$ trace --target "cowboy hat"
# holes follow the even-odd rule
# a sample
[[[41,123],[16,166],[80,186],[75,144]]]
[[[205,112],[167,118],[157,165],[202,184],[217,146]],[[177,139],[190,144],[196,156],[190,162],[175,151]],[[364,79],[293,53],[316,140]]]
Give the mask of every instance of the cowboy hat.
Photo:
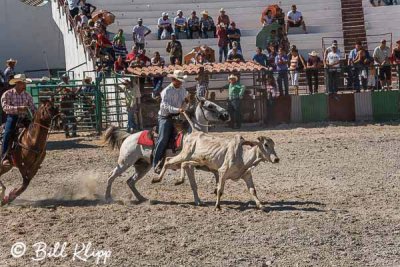
[[[235,75],[232,74],[228,76],[228,81],[234,79],[236,82],[238,79],[239,78]]]
[[[173,74],[169,74],[168,76],[169,78],[173,78],[182,82],[184,82],[187,78],[187,74],[186,76],[182,70],[174,70]]]
[[[225,12],[224,8],[222,8],[218,11],[222,12]]]
[[[5,62],[7,63],[11,63],[12,62],[17,63],[17,60],[12,58],[9,59]]]
[[[14,85],[19,82],[27,83],[31,83],[33,81],[30,79],[26,78],[25,74],[16,74],[13,79],[12,78],[9,82],[10,85]]]
[[[319,55],[318,52],[314,51],[310,52],[312,53],[309,53],[310,56],[318,56]]]
[[[87,76],[86,78],[85,76],[83,80],[86,81],[90,81],[91,83],[92,79],[92,78]]]
[[[206,10],[204,10],[204,12],[203,10],[201,14],[204,15],[209,15],[208,11]]]
[[[44,81],[50,81],[50,78],[46,76],[44,76],[39,80]]]

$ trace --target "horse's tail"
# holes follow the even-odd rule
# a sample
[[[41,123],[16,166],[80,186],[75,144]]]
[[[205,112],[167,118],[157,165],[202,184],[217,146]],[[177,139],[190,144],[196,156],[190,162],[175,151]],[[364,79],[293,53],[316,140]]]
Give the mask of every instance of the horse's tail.
[[[127,137],[131,135],[130,134],[124,131],[120,130],[116,127],[114,126],[110,126],[106,131],[103,137],[103,143],[108,145],[109,146],[113,149],[120,149],[122,144]]]

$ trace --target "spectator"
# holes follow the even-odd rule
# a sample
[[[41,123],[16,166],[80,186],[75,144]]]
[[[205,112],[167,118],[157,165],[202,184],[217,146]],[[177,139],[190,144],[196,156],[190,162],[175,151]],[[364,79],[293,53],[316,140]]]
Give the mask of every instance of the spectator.
[[[203,35],[203,38],[214,38],[216,31],[215,23],[214,22],[212,18],[213,17],[210,17],[207,10],[204,10],[202,13],[202,17],[200,20],[200,28]],[[209,37],[210,32],[212,32],[210,36]]]
[[[15,73],[15,67],[17,63],[17,60],[11,58],[6,61],[6,66],[7,66],[3,73],[5,88],[6,91],[9,87],[9,81],[14,77]],[[1,96],[2,94],[4,92],[1,92]]]
[[[67,4],[69,9],[69,13],[73,20],[75,17],[75,16],[79,14],[79,4],[80,0],[67,0],[66,4]]]
[[[371,63],[371,58],[369,53],[365,48],[361,47],[357,54],[356,58],[354,60],[354,64],[360,66],[360,73],[359,78],[360,76],[362,86],[364,90],[367,90],[368,86],[368,81],[369,71]]]
[[[230,19],[228,15],[227,16],[225,11],[224,8],[221,8],[220,10],[220,14],[217,20],[217,25],[220,25],[222,23],[225,25],[230,25]]]
[[[275,57],[275,61],[276,69],[278,72],[278,79],[277,79],[280,95],[289,95],[289,91],[288,70],[288,57],[287,57],[283,48],[279,48],[278,53],[279,54]],[[283,92],[283,83],[285,88],[285,92]]]
[[[232,55],[234,47],[235,48],[238,48],[238,44],[235,40],[232,44],[232,50],[231,48],[228,52],[228,58],[231,54]],[[238,49],[237,49],[237,53],[242,55],[242,51]]]
[[[77,121],[75,116],[74,103],[76,99],[76,95],[77,89],[68,87],[70,85],[69,80],[69,76],[65,73],[61,78],[62,82],[58,83],[59,87],[56,91],[56,94],[61,94],[60,99],[60,105],[61,111],[65,116],[63,119],[63,125],[65,136],[66,138],[73,137],[78,137],[77,133]],[[72,135],[69,134],[70,126],[72,129]]]
[[[321,60],[316,51],[311,51],[313,52],[309,53],[309,57],[307,61],[306,74],[309,90],[310,94],[317,93],[318,93],[319,75],[319,69],[321,66]],[[312,81],[314,77],[314,86],[313,88],[313,83]]]
[[[241,115],[241,99],[242,99],[245,92],[245,86],[241,85],[239,81],[238,82],[238,77],[234,75],[230,75],[228,78],[229,82],[228,88],[229,88],[228,110],[231,118],[230,125],[233,129],[240,129],[242,120]]]
[[[96,51],[96,55],[99,57],[101,55],[108,55],[110,59],[110,60],[114,61],[115,60],[115,56],[112,43],[111,43],[105,35],[104,33],[101,33],[97,35]]]
[[[196,78],[197,83],[196,88],[196,96],[200,98],[208,98],[209,79],[209,76],[205,71],[203,66],[202,65],[199,69],[199,73],[197,77]]]
[[[279,25],[282,25],[280,26],[285,27],[285,16],[281,8],[278,8],[276,12],[275,18]]]
[[[355,61],[358,56],[359,58],[359,53],[362,49],[362,45],[361,41],[356,41],[355,47],[354,49],[350,51],[349,55],[348,60],[349,71],[353,87],[354,88],[356,92],[360,92],[360,82],[359,77],[361,73],[363,67],[362,62],[361,63],[358,59],[356,63]]]
[[[136,46],[140,49],[144,49],[145,45],[145,37],[151,33],[151,30],[147,27],[143,25],[143,21],[140,17],[138,20],[138,24],[133,28],[133,40]]]
[[[297,9],[296,5],[292,5],[292,10],[288,12],[287,16],[286,33],[287,35],[289,32],[289,28],[292,27],[298,27],[302,26],[305,34],[306,32],[307,34],[306,27],[305,22],[304,22],[302,14],[299,10],[298,12]]]
[[[178,37],[180,32],[184,32],[186,36],[187,34],[187,20],[184,16],[183,18],[183,14],[182,10],[178,10],[177,12],[177,16],[174,19],[174,21],[175,33],[178,39],[179,39]]]
[[[341,55],[341,51],[338,46],[338,42],[337,40],[333,40],[332,45],[327,48],[326,49],[324,52],[323,61],[324,59],[324,64],[325,66],[326,59],[328,54],[333,51],[333,46],[336,46],[336,50],[339,55]]]
[[[263,52],[262,54],[262,49],[258,47],[256,49],[256,53],[253,57],[253,62],[255,62],[265,67],[267,67],[269,65],[268,58]]]
[[[266,14],[262,19],[264,27],[265,26],[267,26],[275,22],[276,20],[274,16],[272,15],[272,11],[270,10],[268,10]]]
[[[272,71],[276,71],[276,68],[275,59],[277,56],[277,54],[275,46],[272,44],[271,43],[267,49],[268,53],[267,57],[268,59],[269,66],[271,66],[272,70]]]
[[[164,37],[163,39],[169,39],[169,35],[173,32],[171,21],[170,22],[168,13],[164,12],[163,12],[161,17],[158,20],[158,40],[161,40],[162,35],[164,35]],[[164,34],[163,33],[164,31]]]
[[[94,6],[91,4],[86,2],[86,0],[80,0],[81,5],[81,9],[82,13],[83,14],[89,19],[93,18],[92,17],[93,12],[96,10],[96,6]]]
[[[144,67],[151,63],[151,59],[150,58],[146,56],[146,51],[144,48],[143,51],[142,49],[138,55],[138,57],[140,61],[141,66]]]
[[[129,63],[136,59],[136,57],[139,53],[139,50],[137,46],[135,45],[131,47],[133,48],[132,49],[130,53],[128,53],[126,59],[127,63]]]
[[[274,79],[273,75],[268,75],[266,82],[266,87],[267,93],[270,99],[271,98],[277,98],[279,96],[279,92],[277,88],[275,79]]]
[[[81,32],[81,30],[83,30],[88,24],[88,19],[85,14],[80,14],[76,16],[75,15],[75,20],[76,30],[77,32]]]
[[[98,17],[94,24],[94,27],[98,29],[97,30],[101,33],[104,32],[105,34],[107,25],[105,22],[104,18],[103,13],[99,13],[101,14],[98,14]]]
[[[162,87],[164,77],[161,75],[157,76],[154,76],[153,79],[153,88],[152,97],[155,98],[159,97]],[[151,65],[154,66],[163,67],[165,66],[165,62],[164,58],[161,57],[159,52],[157,50],[155,53],[154,51],[154,56],[151,60]]]
[[[219,51],[219,61],[221,64],[223,56],[225,61],[227,60],[228,50],[228,40],[226,27],[224,23],[220,23],[217,30],[218,43]]]
[[[304,59],[299,53],[297,49],[298,48],[293,48],[288,58],[289,63],[289,67],[291,80],[291,84],[294,88],[295,90],[295,94],[298,95],[299,83],[299,71],[304,69],[306,65]]]
[[[201,37],[200,36],[200,21],[198,17],[196,15],[196,11],[192,11],[191,16],[188,21],[188,26],[189,38],[192,39],[193,39],[193,33],[197,33],[199,34],[197,38]]]
[[[208,63],[209,63],[207,59],[206,58],[205,54],[200,51],[195,55],[195,57],[191,59],[191,63],[194,64],[198,64],[202,65]]]
[[[170,64],[174,65],[178,63],[177,62],[178,59],[179,63],[182,63],[183,52],[182,51],[182,46],[180,42],[176,40],[176,35],[173,33],[171,36],[171,41],[167,43],[166,52],[168,52],[170,56]]]
[[[240,41],[241,33],[240,29],[236,28],[236,23],[232,21],[230,25],[232,26],[229,29],[228,27],[227,33],[229,41],[229,46],[231,50],[232,48],[232,44],[234,41],[237,42],[238,46],[238,48],[241,52],[242,49],[241,48]]]
[[[51,88],[45,86],[49,85],[50,79],[49,77],[43,76],[38,84],[40,86],[39,93],[39,101],[42,102],[46,100],[51,100],[54,94]]]
[[[386,45],[386,41],[384,38],[381,42],[380,46],[376,47],[373,54],[374,62],[375,65],[378,70],[378,74],[382,89],[390,89],[391,85],[391,67],[389,57],[390,59],[390,50]]]
[[[273,45],[275,49],[275,51],[278,50],[279,46],[280,43],[279,38],[277,35],[277,34],[276,30],[272,30],[267,40],[267,44],[269,45]]]
[[[393,47],[392,55],[394,64],[398,66],[400,65],[400,41],[399,39],[396,43],[396,47],[394,49]]]
[[[127,132],[131,134],[138,130],[140,129],[135,121],[135,116],[137,112],[138,109],[137,104],[137,100],[140,96],[140,92],[138,87],[132,86],[132,85],[131,81],[127,80],[123,81],[123,85],[120,90],[125,93],[125,100],[128,118],[127,125]]]
[[[231,62],[244,62],[244,58],[241,53],[240,55],[238,52],[238,48],[237,47],[233,47],[232,49],[232,53],[228,56],[228,60],[226,61]]]
[[[113,38],[113,43],[114,45],[118,43],[118,41],[122,41],[121,42],[124,47],[126,47],[126,39],[124,35],[123,29],[119,29],[117,33]]]
[[[113,45],[113,48],[116,59],[117,58],[121,56],[121,57],[124,62],[126,61],[127,53],[126,47],[123,45],[121,40],[118,40],[116,44]]]
[[[326,60],[326,65],[328,69],[327,71],[328,93],[331,94],[336,93],[338,90],[338,86],[340,62],[340,55],[337,51],[337,45],[333,44],[332,47],[332,51],[328,53]]]
[[[126,67],[123,59],[122,56],[118,56],[116,61],[114,63],[114,71],[117,75],[118,74],[124,75],[126,71]]]

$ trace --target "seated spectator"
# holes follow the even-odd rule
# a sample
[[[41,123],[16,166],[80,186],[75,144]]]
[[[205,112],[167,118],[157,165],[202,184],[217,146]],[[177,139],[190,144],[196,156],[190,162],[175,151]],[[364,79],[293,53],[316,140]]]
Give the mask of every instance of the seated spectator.
[[[165,39],[169,39],[169,35],[173,32],[171,21],[170,22],[168,13],[164,12],[163,12],[161,17],[158,20],[158,40],[161,40],[161,38],[163,34],[164,30],[167,34],[168,33]]]
[[[267,67],[269,65],[268,58],[263,52],[262,54],[262,49],[258,47],[256,49],[256,53],[253,57],[253,62],[255,62],[265,67]]]
[[[288,58],[285,53],[285,51],[281,48],[279,48],[278,53],[278,54],[275,59],[276,70],[278,71],[278,79],[277,79],[280,95],[289,95],[289,91],[288,70]],[[284,83],[285,91],[283,91],[283,90],[283,85]]]
[[[307,34],[306,27],[305,22],[304,22],[302,14],[299,10],[298,12],[297,9],[296,5],[292,5],[292,10],[288,12],[287,17],[286,34],[290,33],[289,32],[289,28],[292,27],[298,27],[302,26],[305,34],[306,32]]]
[[[124,61],[122,57],[123,56],[118,56],[116,61],[114,63],[114,72],[118,74],[124,75],[126,70],[125,62]]]
[[[170,64],[173,65],[177,64],[177,60],[181,65],[182,61],[183,54],[182,50],[182,46],[180,42],[176,40],[176,37],[174,33],[171,36],[171,41],[167,43],[166,52],[168,52],[170,56]]]
[[[208,62],[205,56],[202,52],[199,51],[193,59],[192,57],[191,63],[194,64],[198,64],[202,65],[208,63]]]
[[[153,79],[153,88],[152,97],[155,98],[159,97],[162,87],[164,77],[161,75],[157,76],[154,76]],[[154,56],[151,60],[151,65],[154,66],[163,67],[165,66],[165,62],[164,58],[161,57],[159,52],[157,50],[155,53],[154,51]]]
[[[232,21],[230,25],[232,26],[227,30],[227,34],[229,42],[229,46],[231,50],[232,48],[232,44],[233,42],[237,42],[238,46],[238,48],[241,52],[241,49],[242,51],[240,43],[241,33],[240,29],[236,28],[236,23]]]
[[[125,48],[126,46],[126,39],[124,35],[123,29],[119,29],[117,33],[113,38],[113,44],[117,44],[119,40],[122,44]]]
[[[240,54],[238,53],[238,49],[237,47],[233,47],[232,49],[232,53],[228,56],[228,60],[226,61],[231,62],[244,62],[244,58],[243,58],[242,54]]]
[[[310,94],[318,93],[319,75],[319,70],[322,66],[322,63],[320,58],[317,52],[316,51],[312,51],[309,55],[307,62],[306,71],[306,76],[308,84],[308,86]],[[314,79],[314,85],[313,82],[313,77]]]
[[[182,10],[178,10],[177,12],[177,16],[174,19],[174,21],[175,33],[178,38],[180,32],[184,32],[187,36],[187,20],[184,16],[183,18],[183,14]]]
[[[139,50],[137,46],[135,44],[133,47],[132,45],[132,49],[131,52],[127,54],[126,60],[128,64],[132,61],[136,59],[136,57],[139,53]]]
[[[191,16],[188,21],[188,28],[189,38],[192,39],[193,39],[193,33],[198,33],[198,37],[200,37],[200,21],[198,17],[196,15],[196,11],[192,11]]]
[[[237,53],[242,55],[242,51],[238,49],[238,44],[235,40],[232,44],[232,50],[231,48],[228,52],[228,57],[233,53],[233,49],[236,48],[237,48]]]
[[[140,49],[144,49],[145,45],[145,37],[151,33],[151,30],[147,27],[143,25],[143,21],[140,17],[137,22],[139,23],[133,28],[133,40],[136,46]]]
[[[200,20],[200,28],[204,39],[205,38],[214,38],[216,33],[216,29],[215,24],[211,16],[210,17],[207,10],[204,10],[202,13],[202,17]],[[211,31],[213,33],[210,33]],[[210,34],[210,37],[209,35]]]
[[[265,26],[267,26],[275,22],[276,20],[274,16],[272,15],[272,11],[270,10],[268,10],[266,14],[262,19],[264,27]]]
[[[296,96],[297,94],[298,96],[299,82],[299,71],[304,69],[306,65],[304,59],[299,53],[296,47],[295,49],[292,49],[290,54],[288,58],[290,75],[291,79],[291,84],[294,88]]]
[[[378,70],[380,83],[382,89],[386,89],[389,90],[391,86],[391,67],[389,58],[391,57],[389,47],[386,46],[386,41],[385,39],[381,40],[381,41],[380,45],[376,47],[373,54],[374,62],[374,63]]]
[[[146,56],[146,50],[144,49],[139,52],[138,57],[140,61],[141,66],[144,67],[151,63],[151,59],[150,58]]]
[[[126,60],[127,54],[128,53],[125,46],[123,45],[121,40],[118,40],[116,44],[113,45],[113,47],[114,53],[116,58],[121,57],[125,63]]]
[[[226,15],[226,13],[224,9],[222,7],[220,10],[220,14],[217,20],[217,25],[220,25],[222,23],[225,25],[230,25],[230,19],[228,15]]]
[[[337,51],[337,45],[333,44],[332,47],[332,51],[328,53],[325,64],[328,69],[327,72],[328,92],[329,94],[333,94],[337,92],[338,88],[339,75],[340,67],[340,55]]]
[[[341,55],[341,51],[338,46],[338,42],[337,40],[333,40],[332,45],[326,48],[326,50],[324,52],[324,58],[323,56],[324,65],[325,67],[326,58],[329,53],[333,51],[333,47],[336,46],[336,52],[340,55]]]
[[[223,56],[225,61],[227,60],[228,52],[228,45],[229,41],[228,40],[226,27],[224,23],[220,23],[217,30],[218,43],[219,51],[219,61],[221,64]]]
[[[91,4],[86,2],[86,0],[80,0],[81,5],[81,9],[82,13],[83,14],[89,19],[93,18],[92,17],[92,13],[96,10],[96,6],[94,6]]]

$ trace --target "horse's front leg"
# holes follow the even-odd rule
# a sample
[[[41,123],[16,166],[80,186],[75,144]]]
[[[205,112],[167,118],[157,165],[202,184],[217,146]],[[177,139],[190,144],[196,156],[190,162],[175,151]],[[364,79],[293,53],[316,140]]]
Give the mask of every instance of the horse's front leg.
[[[25,177],[24,176],[22,185],[18,188],[13,189],[8,195],[8,196],[3,197],[1,203],[2,206],[9,204],[13,201],[26,190],[30,182],[30,179],[27,177]]]
[[[0,201],[4,198],[6,190],[6,188],[2,182],[0,180],[0,185],[1,189],[0,194]]]

